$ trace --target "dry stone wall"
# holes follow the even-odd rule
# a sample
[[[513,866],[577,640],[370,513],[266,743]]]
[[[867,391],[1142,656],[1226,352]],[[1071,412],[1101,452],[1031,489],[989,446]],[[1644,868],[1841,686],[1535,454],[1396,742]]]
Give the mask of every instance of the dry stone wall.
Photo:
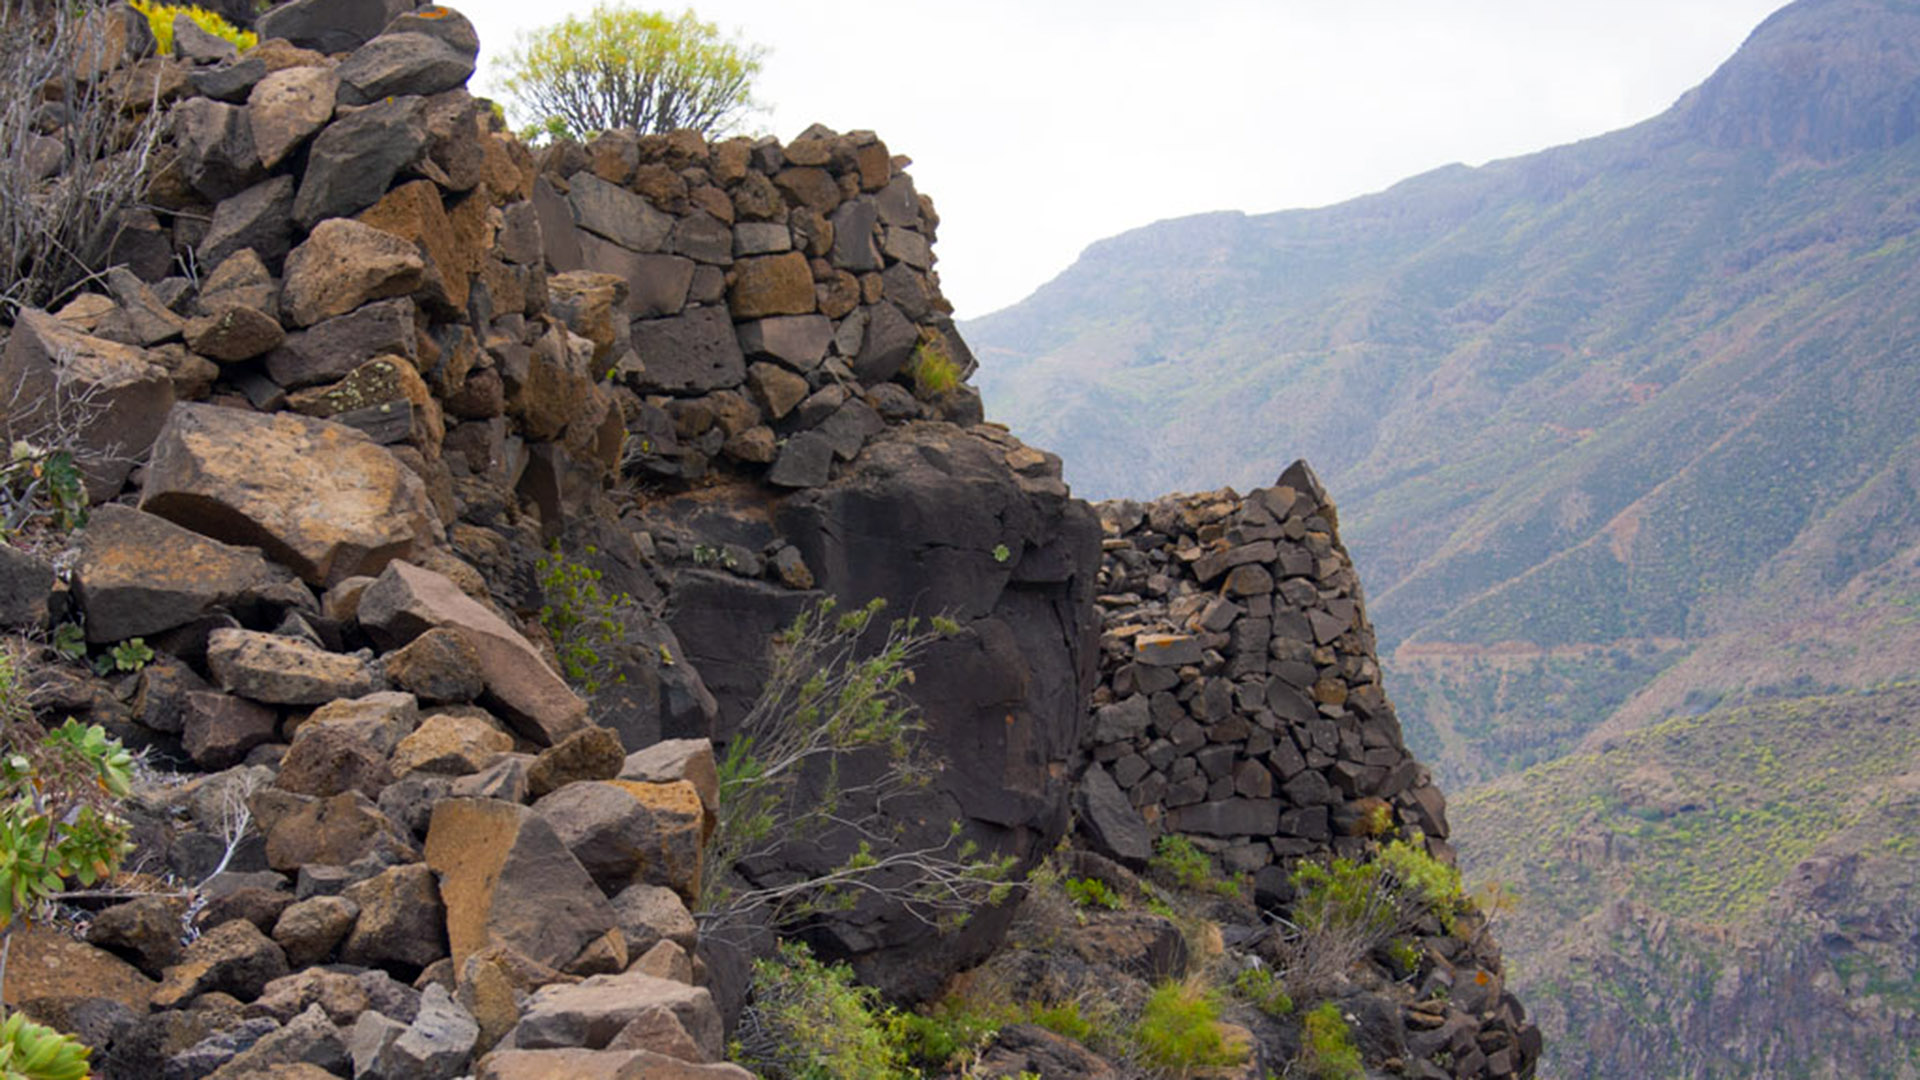
[[[1290,873],[1298,863],[1342,855],[1363,862],[1382,833],[1421,834],[1432,855],[1452,862],[1444,800],[1427,770],[1409,754],[1382,682],[1361,583],[1339,537],[1336,507],[1307,464],[1297,461],[1271,486],[1241,496],[1230,490],[1098,506],[1103,532],[1100,674],[1083,746],[1089,759],[1075,791],[1081,831],[1097,851],[1137,866],[1151,857],[1158,836],[1181,834],[1231,872],[1251,876],[1259,906],[1288,915],[1295,896]],[[1502,957],[1477,911],[1450,927],[1432,920],[1411,932],[1417,970],[1388,977],[1360,969],[1341,1004],[1369,1046],[1387,1049],[1402,1075],[1429,1077],[1529,1077],[1541,1050],[1540,1033],[1504,985]]]
[[[1099,507],[1105,538],[1101,575],[1102,671],[1085,745],[1093,761],[1079,791],[1086,818],[1110,851],[1127,858],[1144,859],[1151,836],[1167,831],[1187,835],[1234,871],[1250,873],[1316,851],[1356,854],[1364,847],[1359,821],[1372,806],[1385,805],[1443,852],[1448,831],[1443,799],[1427,771],[1407,751],[1391,704],[1384,693],[1359,579],[1338,537],[1335,506],[1304,461],[1289,468],[1276,485],[1240,497],[1228,490],[1149,503],[1109,502]]]
[[[628,464],[641,476],[666,483],[698,482],[718,463],[751,470],[782,490],[820,486],[885,426],[924,417],[979,422],[978,395],[960,381],[974,366],[931,270],[937,216],[884,143],[869,131],[841,135],[816,125],[785,146],[772,139],[735,139],[709,145],[691,132],[644,136],[609,131],[585,146],[564,143],[544,156],[532,199],[553,277],[551,295],[576,331],[594,341],[594,360],[615,372],[635,439]],[[954,386],[936,385],[909,365],[931,355],[949,364]]]

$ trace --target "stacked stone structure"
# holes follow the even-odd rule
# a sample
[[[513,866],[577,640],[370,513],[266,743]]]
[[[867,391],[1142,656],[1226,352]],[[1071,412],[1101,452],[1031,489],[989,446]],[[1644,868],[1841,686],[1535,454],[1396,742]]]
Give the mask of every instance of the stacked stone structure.
[[[1241,497],[1229,490],[1136,503],[1111,501],[1099,507],[1105,538],[1098,603],[1102,610],[1101,676],[1084,745],[1093,760],[1080,788],[1087,819],[1110,850],[1129,858],[1144,858],[1147,839],[1159,831],[1185,834],[1236,872],[1253,873],[1313,852],[1357,853],[1365,844],[1358,825],[1370,807],[1383,804],[1443,854],[1448,830],[1443,798],[1426,770],[1406,750],[1397,718],[1384,691],[1360,581],[1338,536],[1335,506],[1307,464],[1298,461],[1272,486]]]
[[[1419,835],[1436,858],[1452,863],[1444,797],[1409,751],[1384,688],[1360,580],[1339,537],[1336,507],[1306,462],[1296,462],[1271,486],[1241,496],[1231,489],[1098,506],[1103,532],[1100,676],[1083,745],[1089,759],[1075,791],[1082,832],[1097,850],[1137,867],[1152,855],[1157,836],[1177,833],[1211,854],[1226,871],[1251,877],[1260,907],[1287,914],[1295,897],[1290,874],[1299,863],[1343,855],[1360,861],[1382,834]],[[1362,975],[1343,1008],[1362,1019],[1363,1038],[1392,1049],[1404,1075],[1428,1077],[1530,1076],[1541,1047],[1539,1031],[1504,985],[1501,955],[1476,911],[1452,929],[1431,920],[1412,933],[1421,968],[1412,984],[1375,970]]]

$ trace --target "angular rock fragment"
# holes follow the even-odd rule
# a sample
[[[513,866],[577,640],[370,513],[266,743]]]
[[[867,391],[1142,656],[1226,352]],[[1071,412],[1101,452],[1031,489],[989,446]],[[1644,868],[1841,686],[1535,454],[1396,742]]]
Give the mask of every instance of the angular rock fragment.
[[[549,746],[586,726],[586,705],[542,660],[525,638],[443,576],[408,563],[394,561],[361,596],[358,618],[374,639],[389,648],[405,645],[432,628],[454,631],[480,658],[487,686],[483,702],[536,741]]]
[[[140,457],[146,453],[165,424],[175,396],[170,374],[147,350],[83,334],[42,311],[22,310],[0,357],[0,385],[10,388],[6,400],[0,402],[0,428],[10,440],[30,440],[44,447],[55,446],[71,449],[91,501],[101,502],[117,494]]]
[[[420,478],[363,435],[343,425],[285,414],[263,415],[205,405],[180,405],[173,410],[155,445],[140,504],[144,510],[226,543],[258,547],[313,585],[325,586],[357,574],[378,573],[390,560],[409,554],[432,539],[439,526]]]
[[[426,860],[439,876],[440,893],[446,908],[450,950],[457,968],[478,951],[499,945],[548,968],[563,968],[619,922],[609,902],[543,819],[526,807],[497,800],[453,798],[436,805],[426,843]]]
[[[235,628],[213,630],[208,642],[208,665],[223,689],[249,699],[270,704],[313,705],[371,693],[378,684],[365,659],[333,653],[300,639]]]
[[[693,902],[699,894],[705,811],[692,784],[682,781],[661,785],[632,781],[598,781],[571,784],[540,799],[534,807],[606,894],[614,896],[636,882],[673,888],[685,901]]]
[[[255,149],[263,166],[271,170],[332,118],[339,84],[339,77],[328,67],[292,67],[266,75],[250,90],[246,112]]]
[[[385,231],[348,219],[334,219],[321,222],[303,243],[288,253],[283,291],[284,314],[292,325],[303,327],[352,311],[368,302],[405,295],[420,287],[425,277],[426,263],[412,244]]]
[[[81,535],[80,556],[75,569],[76,588],[85,613],[89,641],[116,642],[181,626],[217,609],[242,610],[277,600],[282,605],[311,603],[311,596],[282,568],[270,564],[254,549],[232,547],[201,536],[160,517],[119,505],[107,505],[95,510]]]

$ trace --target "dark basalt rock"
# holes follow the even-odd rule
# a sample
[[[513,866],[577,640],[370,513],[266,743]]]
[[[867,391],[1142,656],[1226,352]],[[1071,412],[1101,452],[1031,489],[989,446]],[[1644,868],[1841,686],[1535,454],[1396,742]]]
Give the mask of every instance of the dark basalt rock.
[[[1050,848],[1066,826],[1070,788],[1063,768],[1076,753],[1096,657],[1091,589],[1098,562],[1098,523],[1088,505],[1068,497],[1056,480],[1023,476],[1008,464],[1020,444],[995,431],[921,422],[881,431],[836,479],[767,506],[743,499],[732,515],[739,539],[776,536],[796,548],[821,590],[850,605],[885,596],[891,615],[950,615],[962,632],[933,644],[918,661],[912,693],[927,723],[922,746],[946,766],[930,791],[897,810],[906,844],[938,843],[957,819],[963,838],[1030,863]],[[766,641],[813,597],[708,569],[681,572],[673,590],[673,627],[720,703],[723,737],[757,692]],[[933,993],[945,975],[986,954],[1004,927],[1008,912],[982,912],[957,933],[942,936],[896,907],[872,903],[827,921],[815,934],[818,947],[852,961],[862,978],[899,997]],[[833,860],[815,849],[790,853],[782,866],[755,866],[755,873],[818,872]],[[689,520],[704,537],[719,537],[718,523]]]

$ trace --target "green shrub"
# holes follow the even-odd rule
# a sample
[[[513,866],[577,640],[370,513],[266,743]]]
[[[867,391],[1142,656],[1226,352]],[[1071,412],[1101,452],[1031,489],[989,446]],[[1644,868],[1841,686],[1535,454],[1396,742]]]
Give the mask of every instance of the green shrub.
[[[1426,913],[1434,914],[1449,933],[1454,932],[1465,897],[1459,872],[1428,854],[1418,833],[1410,840],[1394,840],[1379,848],[1364,863],[1338,857],[1326,864],[1304,863],[1295,870],[1292,880],[1299,895],[1295,908],[1295,921],[1304,926],[1317,927],[1339,924],[1385,934],[1414,922]]]
[[[1197,849],[1187,837],[1169,833],[1158,838],[1155,844],[1155,852],[1148,864],[1149,874],[1165,883],[1189,890],[1201,890],[1207,888],[1213,879],[1211,860],[1206,854]]]
[[[0,650],[0,936],[9,938],[15,926],[40,914],[71,878],[88,887],[112,875],[131,848],[128,826],[113,813],[113,803],[130,793],[132,757],[98,725],[85,726],[72,719],[48,733],[34,719],[13,657]],[[90,1050],[68,1036],[24,1020],[17,1012],[0,1029],[0,1077],[34,1080],[77,1080],[86,1076]],[[0,978],[7,950],[0,944]]]
[[[1004,1024],[1005,1018],[997,1012],[983,1011],[957,997],[949,996],[921,1013],[898,1013],[893,1018],[891,1035],[911,1065],[933,1073],[943,1072],[965,1055],[985,1044]]]
[[[540,621],[551,637],[566,679],[589,698],[609,683],[624,683],[624,674],[618,672],[616,651],[625,639],[625,625],[620,609],[632,602],[625,593],[609,593],[601,587],[602,572],[562,554],[557,542],[536,563],[545,602],[539,613]],[[585,550],[590,555],[596,551],[590,547]]]
[[[1098,1029],[1094,1020],[1086,1016],[1078,1002],[1067,1001],[1051,1005],[1028,1004],[1025,1021],[1085,1044],[1096,1038]]]
[[[1294,1003],[1272,971],[1265,967],[1249,967],[1241,971],[1235,978],[1233,985],[1234,992],[1254,1007],[1271,1016],[1282,1017],[1291,1014],[1294,1009]]]
[[[1359,1051],[1351,1032],[1336,1003],[1327,1001],[1305,1014],[1302,1063],[1315,1080],[1365,1080],[1366,1075]]]
[[[1121,906],[1120,898],[1105,882],[1091,878],[1067,878],[1062,881],[1062,888],[1070,898],[1083,907],[1099,907],[1111,910],[1118,910]]]
[[[914,385],[915,395],[923,400],[934,400],[956,390],[962,382],[961,370],[940,340],[936,338],[921,341],[905,368]]]
[[[751,997],[742,1014],[733,1059],[769,1080],[891,1080],[908,1075],[905,1054],[892,1033],[893,1013],[878,1002],[876,990],[856,984],[851,969],[845,964],[822,965],[800,942],[782,942],[775,957],[754,961]]]
[[[1131,1039],[1142,1060],[1152,1068],[1178,1073],[1237,1064],[1245,1059],[1245,1048],[1228,1044],[1219,1025],[1219,1003],[1213,994],[1188,983],[1165,981],[1154,990],[1131,1031]]]
[[[1293,921],[1308,929],[1350,928],[1371,935],[1384,935],[1390,932],[1396,921],[1396,911],[1382,883],[1382,865],[1372,861],[1360,862],[1344,857],[1337,857],[1324,864],[1303,862],[1291,875],[1297,896],[1293,911]]]
[[[1155,853],[1148,863],[1149,875],[1165,884],[1191,891],[1210,892],[1229,897],[1243,895],[1243,883],[1216,875],[1211,857],[1199,849],[1184,835],[1166,834],[1155,841]]]
[[[1435,914],[1448,933],[1456,932],[1456,920],[1465,899],[1461,876],[1457,869],[1434,858],[1428,853],[1418,833],[1409,841],[1393,840],[1380,849],[1377,860],[1393,881],[1395,890],[1409,901],[1423,905]]]
[[[863,839],[846,863],[815,877],[749,886],[730,871],[744,860],[770,856],[786,845],[814,843],[835,827],[881,837],[893,826],[878,811],[886,800],[926,786],[934,770],[916,745],[923,723],[904,689],[913,677],[911,661],[936,638],[959,631],[950,619],[893,621],[875,648],[865,645],[869,629],[886,604],[880,599],[843,614],[829,598],[802,614],[771,643],[767,681],[719,761],[720,812],[706,851],[699,911],[704,933],[756,911],[779,926],[819,912],[850,907],[863,895],[878,894],[905,905],[919,917],[947,928],[964,920],[981,904],[998,903],[1009,894],[1015,856],[987,857],[959,838],[961,824],[954,820],[944,840],[915,846],[885,841],[878,851]],[[839,785],[839,761],[855,751],[867,755],[857,795]]]
[[[15,440],[9,449],[8,459],[0,467],[0,542],[16,535],[31,522],[42,521],[58,532],[65,533],[84,525],[87,517],[88,495],[71,451],[44,447],[25,440]]]
[[[1366,859],[1335,858],[1325,863],[1302,863],[1291,876],[1297,894],[1291,915],[1291,930],[1277,945],[1290,993],[1297,998],[1313,998],[1339,984],[1351,965],[1399,935],[1414,931],[1429,914],[1449,933],[1454,933],[1465,902],[1458,873],[1425,852],[1423,839],[1416,831],[1409,840],[1395,840],[1372,850]],[[1388,960],[1410,971],[1417,969],[1419,955],[1389,950]]]
[[[130,5],[146,17],[156,43],[158,54],[162,56],[172,56],[174,43],[174,24],[176,16],[184,14],[201,29],[233,44],[239,51],[246,51],[258,44],[257,34],[234,27],[218,14],[194,5],[158,3],[153,0],[129,0]]]
[[[1389,958],[1401,976],[1410,976],[1418,973],[1422,957],[1421,949],[1408,938],[1395,938],[1387,947]]]

